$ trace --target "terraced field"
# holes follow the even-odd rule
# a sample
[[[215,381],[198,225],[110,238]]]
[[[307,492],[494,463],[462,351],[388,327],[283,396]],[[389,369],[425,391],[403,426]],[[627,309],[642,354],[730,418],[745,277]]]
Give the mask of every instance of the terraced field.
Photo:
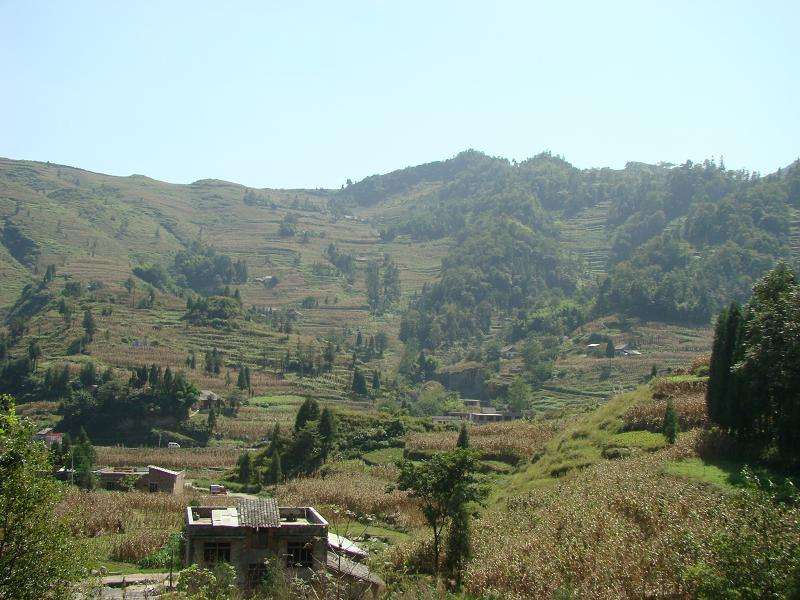
[[[561,236],[567,248],[583,258],[588,272],[596,277],[606,273],[610,241],[605,226],[611,201],[605,201],[581,210],[577,215],[564,218],[560,223]]]

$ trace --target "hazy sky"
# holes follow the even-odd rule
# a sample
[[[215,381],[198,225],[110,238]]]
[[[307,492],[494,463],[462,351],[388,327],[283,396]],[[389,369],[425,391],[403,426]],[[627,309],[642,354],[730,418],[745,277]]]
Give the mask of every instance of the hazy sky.
[[[0,156],[62,163],[119,175],[138,173],[177,183],[217,177],[259,187],[337,187],[346,180],[448,157],[469,147],[518,160],[548,149],[579,166],[623,166],[627,160],[680,162],[724,155],[727,166],[769,172],[800,157],[800,2],[669,1],[513,2],[494,1],[298,2],[99,2],[0,0]]]

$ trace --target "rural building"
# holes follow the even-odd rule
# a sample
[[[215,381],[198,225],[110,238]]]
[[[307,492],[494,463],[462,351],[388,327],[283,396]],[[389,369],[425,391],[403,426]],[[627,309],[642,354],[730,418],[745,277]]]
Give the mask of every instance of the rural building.
[[[516,357],[517,352],[513,345],[509,345],[501,349],[501,357],[505,359],[512,359]]]
[[[275,560],[288,576],[311,579],[314,573],[327,571],[337,576],[348,597],[366,597],[364,592],[377,593],[383,586],[383,582],[366,567],[350,559],[342,547],[341,555],[329,550],[328,523],[313,507],[279,507],[273,498],[257,499],[235,498],[236,506],[188,506],[185,515],[185,563],[211,567],[219,561],[230,562],[235,568],[241,585],[245,587],[257,584],[266,572],[266,560]],[[354,550],[346,544],[348,550]]]
[[[123,489],[130,486],[137,490],[154,493],[159,492],[173,494],[179,494],[184,491],[185,481],[185,473],[181,471],[175,471],[151,465],[144,469],[121,467],[115,468],[109,467],[95,471],[101,486],[106,489]]]
[[[462,399],[462,402],[467,409],[472,410],[480,410],[481,406],[481,401],[478,399]]]
[[[32,436],[35,441],[43,441],[47,447],[51,447],[54,445],[62,445],[63,434],[54,431],[50,426],[37,432]]]
[[[445,415],[433,416],[432,419],[434,423],[446,424],[461,421],[469,421],[473,423],[480,424],[517,419],[520,415],[507,412],[502,412],[491,406],[482,406],[480,400],[476,399],[462,399],[465,409],[461,411],[453,411],[449,412]]]
[[[215,393],[209,390],[201,390],[199,394],[197,403],[201,410],[207,410],[218,405],[219,401],[219,396]]]

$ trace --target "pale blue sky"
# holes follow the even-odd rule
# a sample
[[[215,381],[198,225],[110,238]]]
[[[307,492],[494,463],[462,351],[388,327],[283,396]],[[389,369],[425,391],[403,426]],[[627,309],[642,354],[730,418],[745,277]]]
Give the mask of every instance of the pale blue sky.
[[[627,160],[679,162],[723,155],[727,166],[769,172],[800,157],[800,2],[605,1],[579,2],[415,2],[111,2],[0,0],[0,156],[62,163],[119,175],[138,173],[178,183],[213,177],[260,187],[338,187],[343,181],[447,157],[469,147],[518,160],[548,149],[579,166],[623,166]]]

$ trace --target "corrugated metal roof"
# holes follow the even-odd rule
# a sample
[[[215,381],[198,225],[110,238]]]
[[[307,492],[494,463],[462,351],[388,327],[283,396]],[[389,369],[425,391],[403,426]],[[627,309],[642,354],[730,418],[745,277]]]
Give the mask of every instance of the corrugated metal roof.
[[[280,526],[280,516],[277,502],[274,498],[258,499],[249,499],[237,498],[236,502],[239,518],[239,525],[247,527],[276,527]]]
[[[351,577],[382,587],[384,583],[382,579],[371,571],[366,565],[352,561],[342,556],[329,551],[327,554],[327,569],[332,572]]]
[[[331,532],[328,532],[328,544],[331,549],[337,550],[356,555],[365,557],[369,554],[356,544],[356,543],[349,539]]]

